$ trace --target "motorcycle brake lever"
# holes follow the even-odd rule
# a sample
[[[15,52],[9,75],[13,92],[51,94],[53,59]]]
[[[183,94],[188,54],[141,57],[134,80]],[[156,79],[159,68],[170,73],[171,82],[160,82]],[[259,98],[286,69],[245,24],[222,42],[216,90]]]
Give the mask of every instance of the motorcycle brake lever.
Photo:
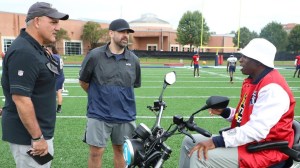
[[[189,133],[188,133],[186,129],[178,129],[178,131],[182,133],[192,139],[193,143],[195,143],[196,142],[193,136]]]
[[[148,109],[152,111],[154,110],[154,107],[151,106],[147,106]]]
[[[194,138],[191,134],[187,133],[186,135],[192,139],[193,143],[195,143],[196,142]]]

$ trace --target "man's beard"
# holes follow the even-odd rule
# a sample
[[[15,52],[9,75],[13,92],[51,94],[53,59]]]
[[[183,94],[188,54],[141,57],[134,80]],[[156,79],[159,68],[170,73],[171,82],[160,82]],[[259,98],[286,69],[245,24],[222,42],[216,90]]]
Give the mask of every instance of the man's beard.
[[[128,42],[124,43],[121,41],[120,41],[116,43],[120,48],[126,48],[128,46]]]

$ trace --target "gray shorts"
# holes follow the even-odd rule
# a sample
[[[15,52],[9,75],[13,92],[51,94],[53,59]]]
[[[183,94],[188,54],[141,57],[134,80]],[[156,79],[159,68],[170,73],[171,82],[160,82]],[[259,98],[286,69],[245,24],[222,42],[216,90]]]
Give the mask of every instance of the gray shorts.
[[[10,143],[9,142],[10,148],[12,153],[16,164],[16,168],[35,168],[33,167],[40,168],[50,168],[51,166],[51,161],[43,165],[40,165],[34,160],[26,153],[31,147],[31,145],[21,145]],[[46,140],[46,141],[48,145],[48,152],[52,155],[54,154],[53,141],[54,138],[50,138],[52,139]]]
[[[109,123],[99,120],[92,118],[88,118],[86,126],[85,134],[83,138],[83,141],[88,144],[94,146],[101,147],[105,147],[107,146],[107,142],[110,137],[111,140],[113,145],[121,145],[124,143],[125,137],[124,139],[125,136],[130,137],[132,137],[132,134],[136,126],[135,121],[130,122],[126,123]]]
[[[208,151],[208,155],[209,159],[208,160],[204,160],[202,154],[202,158],[200,161],[198,157],[198,152],[194,151],[190,158],[188,154],[191,148],[193,147],[199,142],[207,140],[208,138],[203,136],[199,134],[193,134],[194,140],[195,138],[196,143],[192,143],[194,142],[190,138],[186,136],[183,141],[182,144],[181,148],[179,164],[179,168],[204,168],[202,167],[217,168],[221,167],[228,168],[238,168],[238,150],[235,146],[235,148],[226,148],[222,147],[213,149]],[[212,135],[215,136],[217,135]]]

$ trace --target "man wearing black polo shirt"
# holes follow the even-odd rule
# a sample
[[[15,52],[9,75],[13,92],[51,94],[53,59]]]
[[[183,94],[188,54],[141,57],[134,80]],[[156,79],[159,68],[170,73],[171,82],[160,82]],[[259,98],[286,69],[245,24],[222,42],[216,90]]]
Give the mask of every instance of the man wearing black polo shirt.
[[[122,146],[124,142],[124,136],[132,137],[131,136],[135,128],[136,111],[134,89],[141,86],[141,76],[139,58],[127,48],[129,38],[129,34],[134,32],[126,21],[122,19],[118,19],[113,21],[112,21],[109,27],[109,34],[112,40],[107,45],[91,50],[83,61],[79,79],[81,87],[88,93],[88,102],[87,115],[88,119],[84,141],[90,146],[90,153],[88,163],[89,167],[101,167],[102,163],[102,157],[109,138],[111,138],[114,154],[114,164],[115,168],[125,167],[125,162],[123,157]]]
[[[56,33],[60,30],[59,20],[67,20],[69,16],[66,14],[58,12],[56,9],[52,8],[50,4],[43,2],[37,2],[29,8],[26,19],[26,29],[22,29],[20,34],[14,41],[8,50],[3,61],[3,71],[1,83],[5,97],[5,104],[3,108],[2,125],[2,140],[9,142],[10,148],[14,158],[17,167],[51,167],[51,161],[42,166],[33,160],[26,152],[31,149],[31,155],[38,155],[43,156],[49,153],[53,155],[53,139],[56,116],[56,106],[55,77],[58,73],[58,67],[52,56],[46,53],[43,45],[56,42]]]

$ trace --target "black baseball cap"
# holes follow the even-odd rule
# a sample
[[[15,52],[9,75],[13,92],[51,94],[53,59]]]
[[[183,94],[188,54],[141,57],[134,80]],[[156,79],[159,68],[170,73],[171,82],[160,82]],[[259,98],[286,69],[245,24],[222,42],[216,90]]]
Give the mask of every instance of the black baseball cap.
[[[68,16],[70,15],[59,12],[58,11],[58,10],[54,8],[52,8],[52,5],[48,3],[44,2],[37,2],[34,4],[29,8],[25,22],[29,22],[28,21],[35,18],[36,17],[45,16],[56,19],[62,20],[66,20],[70,17]]]
[[[109,26],[109,30],[116,31],[120,31],[127,30],[131,33],[134,33],[134,30],[130,29],[128,22],[123,19],[117,19],[113,21],[112,21]]]

